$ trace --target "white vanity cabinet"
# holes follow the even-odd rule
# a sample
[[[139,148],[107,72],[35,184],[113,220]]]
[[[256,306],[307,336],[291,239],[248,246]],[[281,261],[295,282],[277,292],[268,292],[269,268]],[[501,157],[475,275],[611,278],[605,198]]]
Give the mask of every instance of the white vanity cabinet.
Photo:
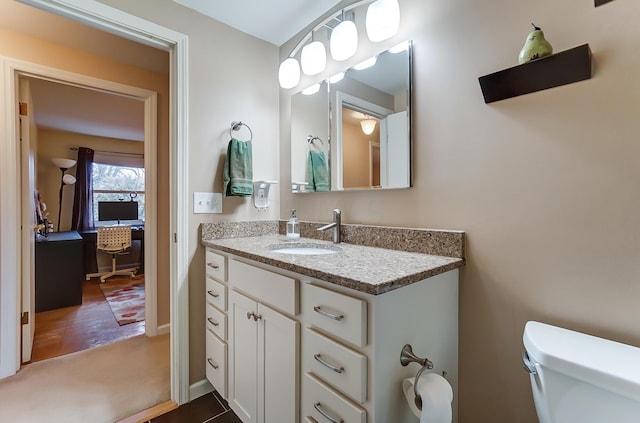
[[[205,305],[206,327],[205,332],[206,364],[206,377],[223,398],[227,396],[227,297],[227,258],[223,255],[216,253],[210,249],[206,249],[205,256],[205,272],[206,276],[205,289]]]
[[[231,289],[229,293],[229,380],[228,401],[230,406],[244,423],[268,423],[289,422],[294,423],[298,421],[298,400],[299,374],[298,370],[299,332],[299,323],[293,316],[298,307],[298,281],[294,279],[248,265],[234,260],[229,260],[229,282]]]
[[[403,379],[414,376],[421,367],[416,363],[403,368],[400,363],[400,353],[404,344],[411,344],[416,355],[428,358],[434,363],[433,372],[445,372],[454,392],[453,423],[457,422],[458,305],[458,269],[453,270],[377,295],[338,285],[230,254],[227,261],[228,281],[228,403],[244,423],[388,423],[415,423],[416,418],[410,410],[401,388]]]

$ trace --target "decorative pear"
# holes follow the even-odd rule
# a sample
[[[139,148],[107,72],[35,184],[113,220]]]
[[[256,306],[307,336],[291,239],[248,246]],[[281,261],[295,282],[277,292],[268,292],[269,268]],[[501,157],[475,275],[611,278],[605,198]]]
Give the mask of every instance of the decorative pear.
[[[541,58],[552,54],[553,49],[549,42],[544,37],[543,31],[532,23],[534,30],[528,35],[525,43],[519,55],[519,63],[521,64]]]

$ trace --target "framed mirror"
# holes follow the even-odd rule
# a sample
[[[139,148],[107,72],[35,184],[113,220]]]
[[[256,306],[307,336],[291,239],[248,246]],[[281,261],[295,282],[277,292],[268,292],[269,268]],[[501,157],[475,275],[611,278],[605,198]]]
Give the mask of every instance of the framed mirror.
[[[321,82],[315,94],[306,95],[301,92],[292,96],[291,143],[292,192],[305,192],[407,188],[411,186],[411,41],[383,52],[371,58],[372,66],[357,65],[346,70],[342,79],[333,83]]]

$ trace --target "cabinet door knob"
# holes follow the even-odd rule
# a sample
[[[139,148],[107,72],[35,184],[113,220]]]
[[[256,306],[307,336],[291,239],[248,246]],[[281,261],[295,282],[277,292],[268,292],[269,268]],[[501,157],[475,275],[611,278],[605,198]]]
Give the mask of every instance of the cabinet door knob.
[[[249,319],[253,318],[253,320],[257,322],[257,321],[262,319],[262,316],[260,315],[256,315],[255,313],[251,312],[247,312],[247,319]]]
[[[219,324],[219,323],[215,321],[210,317],[206,319],[213,325],[216,326],[220,325]]]
[[[341,315],[330,313],[324,310],[319,306],[314,306],[313,309],[316,312],[324,316],[337,321],[340,321],[344,319],[344,315],[340,314]]]
[[[207,265],[208,266],[214,269],[218,269],[219,267],[219,265],[212,262],[208,262]]]
[[[211,365],[214,369],[218,369],[220,367],[216,364],[215,364],[211,358],[207,358],[207,360],[210,366]]]
[[[313,355],[314,359],[324,366],[336,373],[340,374],[344,372],[344,367],[338,367],[328,362],[321,357],[321,354],[318,353]]]
[[[207,291],[208,295],[209,295],[215,298],[218,298],[219,296],[220,295],[211,290],[209,290]]]
[[[314,402],[314,408],[324,417],[332,423],[344,423],[344,420],[340,419],[337,419],[328,414],[322,407],[320,402],[316,402],[315,404]]]

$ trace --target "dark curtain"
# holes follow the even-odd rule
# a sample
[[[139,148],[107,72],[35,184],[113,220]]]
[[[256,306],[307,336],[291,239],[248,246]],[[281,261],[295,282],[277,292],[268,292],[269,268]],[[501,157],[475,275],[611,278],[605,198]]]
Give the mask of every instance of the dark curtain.
[[[76,174],[75,192],[74,199],[71,229],[79,231],[94,230],[92,183],[92,168],[94,156],[94,150],[83,147],[78,148],[78,156]]]

